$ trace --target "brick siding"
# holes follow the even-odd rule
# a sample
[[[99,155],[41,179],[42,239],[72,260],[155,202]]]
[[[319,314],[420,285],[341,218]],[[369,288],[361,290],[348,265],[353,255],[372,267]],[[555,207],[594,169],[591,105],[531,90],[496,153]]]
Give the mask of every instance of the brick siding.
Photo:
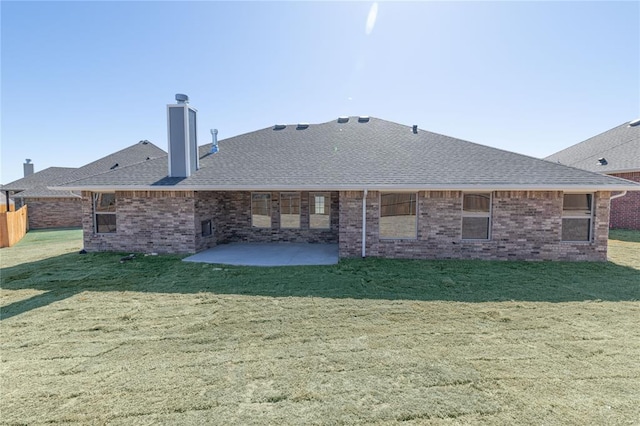
[[[146,252],[171,253],[192,253],[213,247],[220,243],[237,242],[291,242],[338,243],[338,192],[331,192],[330,229],[309,229],[309,192],[301,192],[301,212],[300,229],[280,229],[279,192],[271,192],[271,207],[272,219],[271,228],[253,228],[251,224],[251,192],[169,191],[132,191],[126,192],[116,191],[117,232],[110,234],[94,234],[93,207],[90,192],[83,192],[82,207],[85,250],[90,251]],[[203,237],[201,223],[206,220],[212,220],[212,235]]]
[[[490,241],[465,241],[461,239],[462,207],[462,193],[457,191],[443,191],[419,192],[417,203],[417,239],[386,240],[378,238],[378,228],[380,204],[379,192],[371,191],[367,197],[367,220],[366,243],[367,256],[394,258],[453,259],[570,260],[606,261],[608,230],[608,206],[610,193],[606,192],[597,193],[595,197],[595,216],[592,224],[593,242],[561,242],[562,207],[563,197],[562,192],[499,191],[493,193],[492,220],[492,233]],[[340,240],[339,245],[340,257],[361,257],[362,229],[362,192],[340,192]]]
[[[627,229],[640,230],[640,191],[630,191],[623,197],[611,200],[610,228],[618,229]],[[640,170],[635,172],[614,174],[610,175],[640,183]]]
[[[271,228],[255,228],[251,227],[251,192],[136,191],[120,192],[116,193],[117,215],[117,232],[112,234],[94,234],[91,192],[83,192],[82,205],[85,250],[92,251],[191,253],[228,242],[339,242],[340,257],[357,257],[361,255],[362,221],[362,191],[331,192],[330,230],[309,229],[309,192],[301,192],[301,214],[300,229],[280,229],[280,192],[271,192]],[[580,260],[606,260],[609,216],[608,208],[610,193],[601,191],[594,196],[595,212],[592,228],[592,242],[561,242],[563,193],[556,191],[547,192],[503,191],[494,192],[492,200],[492,233],[490,241],[462,241],[461,236],[462,212],[462,193],[458,191],[420,191],[417,198],[417,232],[415,240],[381,240],[378,236],[380,205],[380,193],[372,190],[367,197],[367,229],[366,236],[367,256],[395,258],[452,259]],[[203,236],[201,224],[205,220],[212,220],[212,236]]]
[[[83,215],[82,212],[82,200],[79,198],[27,198],[24,203],[28,205],[28,215],[29,229],[62,228],[66,228],[81,227]]]
[[[195,253],[194,210],[194,193],[190,191],[118,191],[116,195],[116,207],[117,211],[116,222],[117,233],[94,234],[92,197],[90,192],[83,192],[82,204],[83,214],[84,246],[86,251],[145,252],[170,253]]]
[[[330,229],[311,229],[309,225],[309,192],[300,192],[300,229],[280,229],[280,192],[270,192],[271,198],[271,228],[253,228],[251,221],[251,192],[196,192],[196,202],[197,246],[199,250],[222,243],[235,242],[298,242],[321,243],[338,243],[339,218],[338,209],[339,205],[337,192],[330,193],[331,202],[330,215]],[[212,219],[214,237],[203,237],[201,231],[201,221]]]

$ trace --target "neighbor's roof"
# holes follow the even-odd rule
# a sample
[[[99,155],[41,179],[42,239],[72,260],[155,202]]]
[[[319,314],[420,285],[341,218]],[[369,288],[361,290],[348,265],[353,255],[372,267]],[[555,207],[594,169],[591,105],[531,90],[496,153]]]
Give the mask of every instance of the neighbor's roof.
[[[616,173],[640,170],[640,124],[632,125],[628,122],[549,156],[546,160],[552,161],[583,169],[601,173]],[[601,164],[598,160],[603,158],[607,164]]]
[[[2,191],[22,191],[39,187],[46,188],[47,185],[59,184],[61,183],[70,182],[67,178],[72,171],[77,170],[76,168],[62,167],[49,167],[49,168],[42,170],[2,186]]]
[[[148,141],[141,141],[137,143],[79,168],[73,168],[51,167],[3,186],[3,190],[16,191],[22,191],[13,195],[14,198],[57,198],[80,197],[69,190],[55,189],[50,188],[88,177],[153,159],[167,156],[166,152]]]
[[[200,147],[200,169],[187,178],[168,178],[168,158],[160,158],[87,178],[65,185],[67,189],[106,190],[357,190],[361,189],[384,190],[423,190],[434,189],[467,190],[492,189],[607,190],[640,189],[640,185],[526,156],[473,143],[423,130],[412,132],[412,127],[374,118],[363,121],[351,116],[346,124],[336,120],[325,123],[305,126],[288,125],[284,128],[271,127],[219,141],[219,153],[209,154],[210,144]]]

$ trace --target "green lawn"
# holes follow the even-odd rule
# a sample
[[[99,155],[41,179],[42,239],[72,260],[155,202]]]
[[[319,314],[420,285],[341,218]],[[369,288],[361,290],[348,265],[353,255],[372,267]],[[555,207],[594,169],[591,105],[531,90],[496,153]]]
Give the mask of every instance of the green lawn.
[[[347,260],[335,266],[270,268],[254,268],[182,263],[179,256],[140,256],[121,265],[118,254],[77,254],[77,241],[68,234],[27,235],[16,247],[1,250],[1,423],[156,424],[354,424],[634,424],[640,417],[640,278],[640,233],[617,231],[611,234],[611,263]],[[33,248],[50,258],[21,257]]]

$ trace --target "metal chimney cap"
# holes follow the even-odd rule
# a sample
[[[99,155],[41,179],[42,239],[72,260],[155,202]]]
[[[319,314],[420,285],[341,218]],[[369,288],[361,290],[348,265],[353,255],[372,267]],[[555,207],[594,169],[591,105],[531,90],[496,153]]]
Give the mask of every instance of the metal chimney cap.
[[[30,164],[32,160],[30,159],[25,159],[25,164]]]
[[[218,129],[210,129],[211,134],[213,135],[213,134],[217,135],[218,133]]]
[[[188,103],[189,101],[189,97],[185,94],[176,94],[175,96],[175,100],[179,103]]]

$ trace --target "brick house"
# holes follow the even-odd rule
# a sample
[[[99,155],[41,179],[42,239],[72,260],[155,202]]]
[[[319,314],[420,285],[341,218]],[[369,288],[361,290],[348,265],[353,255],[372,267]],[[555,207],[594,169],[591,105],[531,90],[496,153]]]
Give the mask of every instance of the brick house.
[[[621,178],[640,183],[640,118],[623,124],[591,138],[551,155],[545,159],[570,166]],[[640,192],[629,192],[612,195],[610,214],[610,228],[640,230]]]
[[[141,141],[131,146],[97,160],[79,168],[51,167],[38,172],[34,172],[34,165],[28,159],[24,165],[24,177],[2,186],[2,190],[6,197],[14,200],[17,208],[25,204],[29,206],[28,213],[29,229],[82,227],[82,198],[80,192],[63,189],[49,189],[51,187],[109,171],[120,167],[124,167],[152,159],[166,156],[166,152],[147,141]]]
[[[319,242],[338,243],[340,257],[378,256],[391,258],[569,260],[606,260],[610,192],[640,190],[639,184],[477,144],[372,117],[343,117],[321,124],[278,125],[219,141],[206,145],[198,147],[195,128],[197,111],[189,105],[187,96],[177,96],[178,104],[167,105],[169,155],[76,181],[58,188],[82,192],[84,246],[87,251],[193,253],[228,242]]]

